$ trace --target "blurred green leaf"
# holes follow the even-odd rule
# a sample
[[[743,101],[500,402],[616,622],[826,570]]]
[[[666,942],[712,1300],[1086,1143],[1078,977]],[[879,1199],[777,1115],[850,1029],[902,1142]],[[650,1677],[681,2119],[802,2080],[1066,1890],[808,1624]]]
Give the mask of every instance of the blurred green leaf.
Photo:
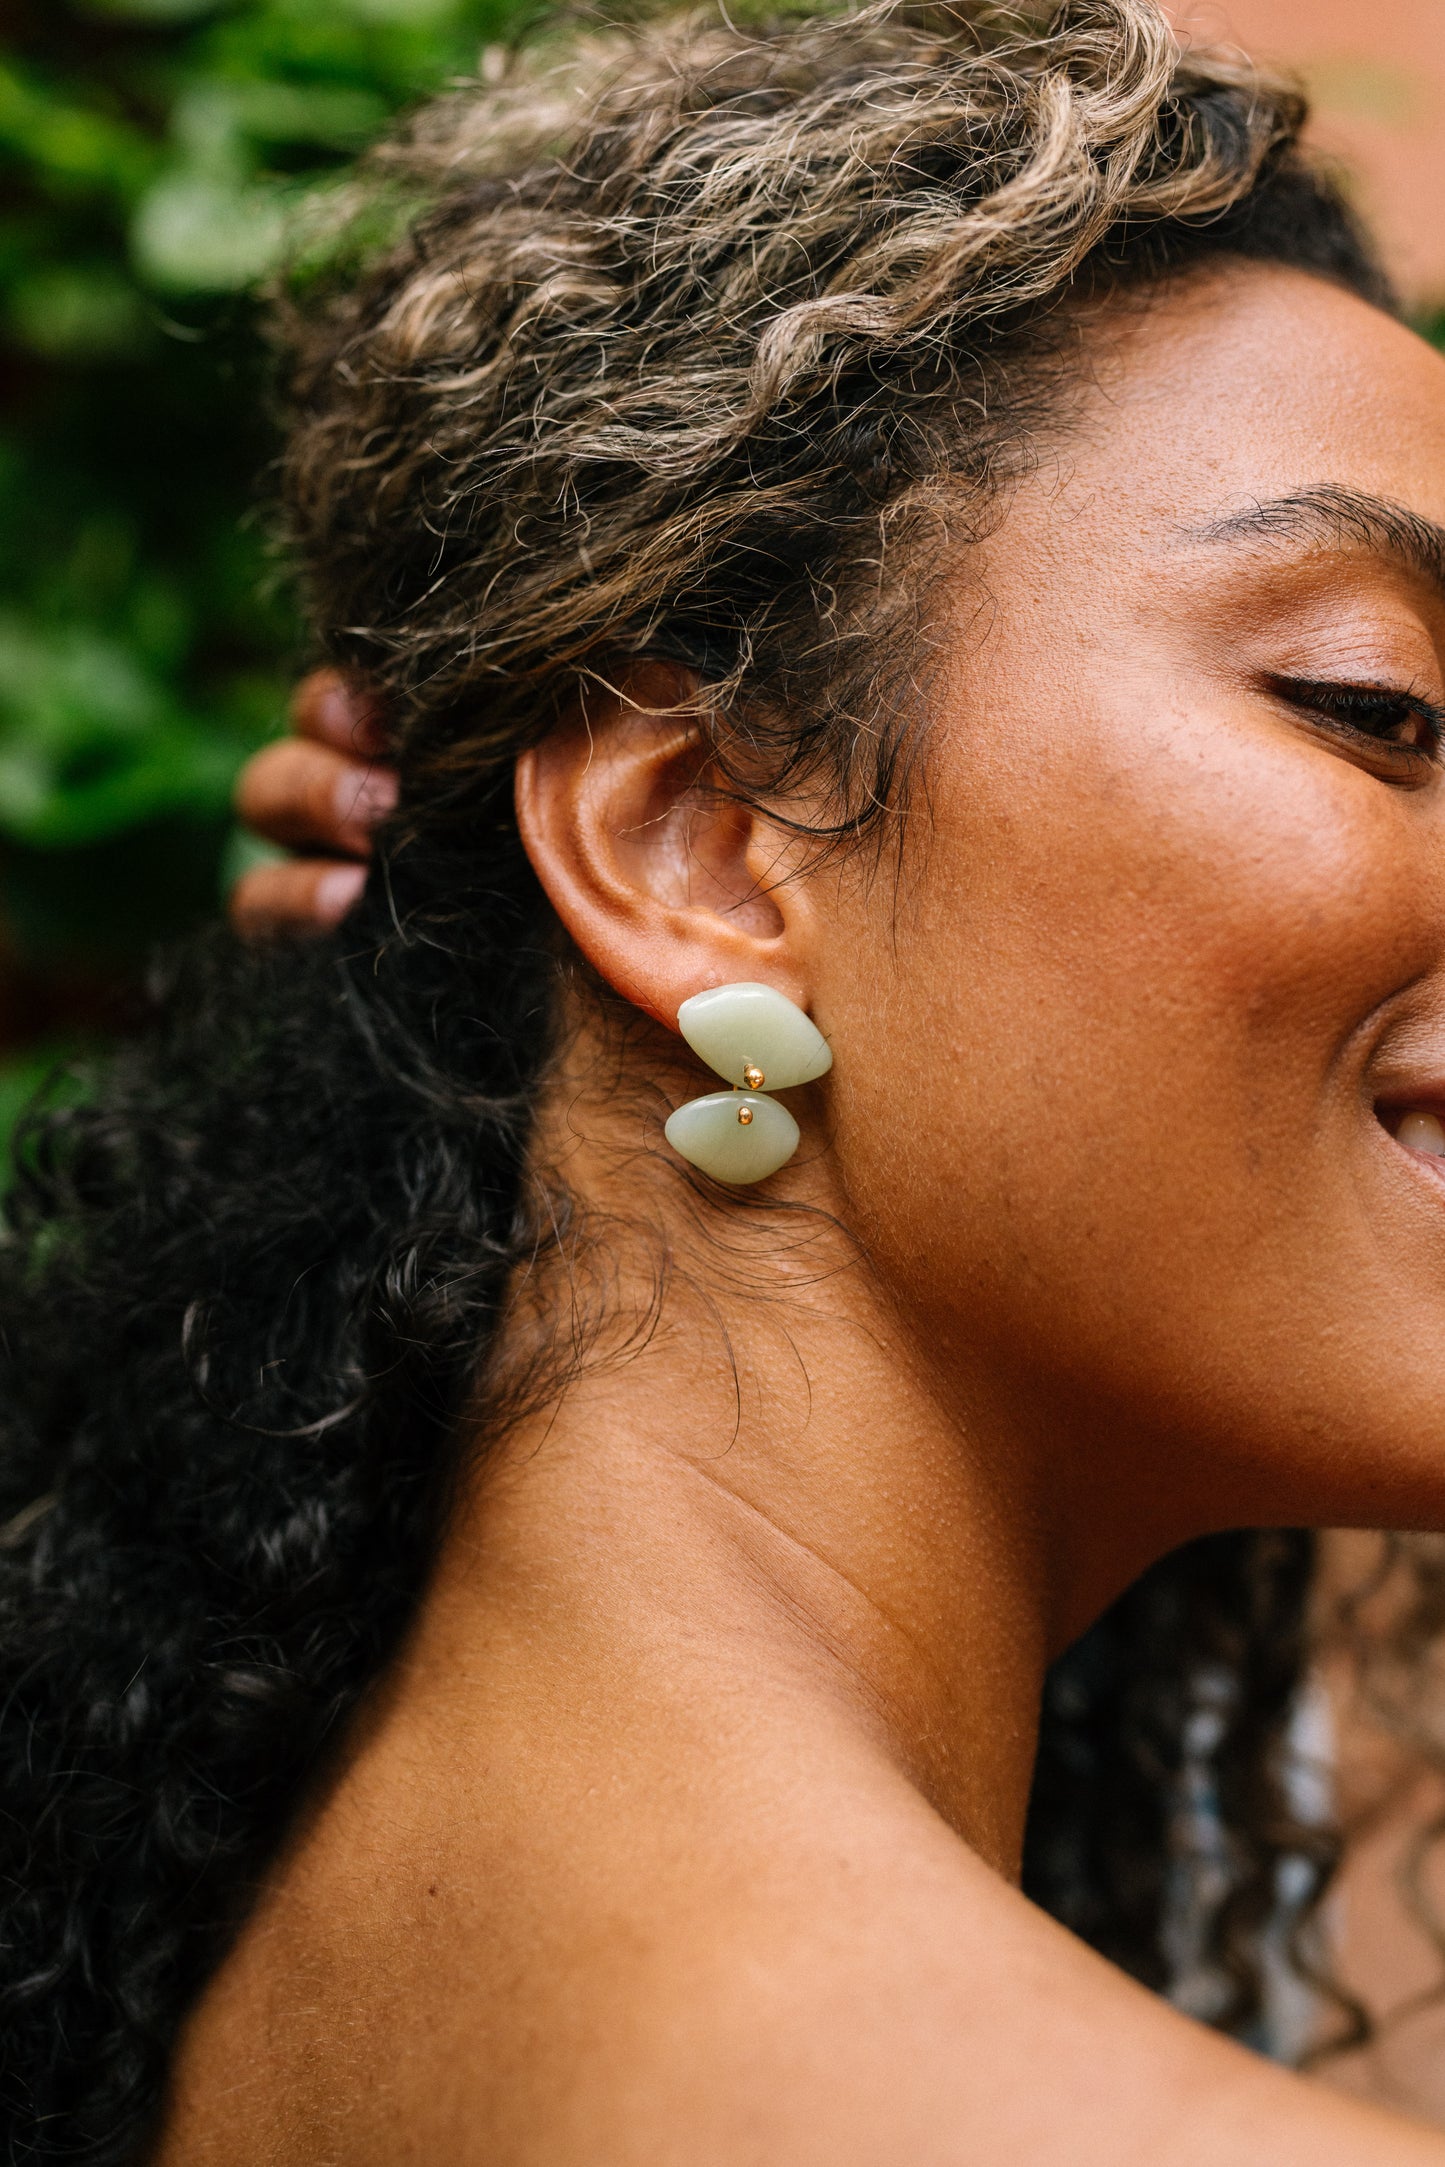
[[[476,66],[481,51],[537,16],[547,0],[9,0],[0,37],[0,802],[0,973],[6,946],[65,983],[66,958],[104,956],[109,971],[148,941],[213,909],[242,852],[228,804],[234,773],[246,754],[280,726],[288,684],[305,656],[297,621],[266,548],[267,360],[252,289],[287,247],[320,267],[338,245],[329,212],[353,158],[397,110]],[[393,210],[382,205],[372,239],[384,232]]]
[[[180,808],[218,816],[226,807],[235,771],[248,746],[212,728],[198,727],[176,711],[164,684],[147,673],[135,653],[76,626],[42,636],[15,619],[0,620],[0,832],[32,844],[70,846]]]
[[[188,23],[217,12],[226,0],[85,0],[79,12],[102,18],[141,23],[171,24]]]
[[[138,131],[101,110],[66,99],[39,80],[0,63],[0,149],[29,168],[32,177],[54,192],[66,196],[82,190],[129,197],[145,181],[156,162],[155,147]]]
[[[458,13],[453,0],[343,0],[343,11],[361,22],[394,23],[431,25],[443,22]]]
[[[182,168],[154,186],[140,204],[131,232],[135,258],[140,273],[158,286],[187,293],[230,292],[249,286],[276,265],[285,242],[286,203],[277,190],[261,185],[232,184],[196,170]]]
[[[32,352],[55,360],[131,355],[146,343],[152,323],[133,283],[104,263],[92,266],[56,264],[21,273],[9,286],[7,315],[12,333]]]

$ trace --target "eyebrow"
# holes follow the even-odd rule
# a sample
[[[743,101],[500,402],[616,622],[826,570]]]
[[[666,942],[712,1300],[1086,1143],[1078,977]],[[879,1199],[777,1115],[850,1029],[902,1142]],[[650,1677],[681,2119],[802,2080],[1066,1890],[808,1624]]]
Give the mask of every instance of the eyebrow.
[[[1273,541],[1355,546],[1394,560],[1445,594],[1445,528],[1391,500],[1325,483],[1275,500],[1261,501],[1192,530],[1193,537],[1207,542]]]

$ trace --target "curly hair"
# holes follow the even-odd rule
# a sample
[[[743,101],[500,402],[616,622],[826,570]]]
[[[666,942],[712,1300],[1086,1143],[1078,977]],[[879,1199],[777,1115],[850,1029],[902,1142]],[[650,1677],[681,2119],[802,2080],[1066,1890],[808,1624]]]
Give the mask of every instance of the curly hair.
[[[1181,54],[1153,0],[1073,0],[1021,12],[960,0],[772,21],[660,20],[540,41],[504,77],[432,104],[369,161],[352,234],[299,272],[282,310],[293,418],[285,493],[320,652],[366,674],[394,717],[402,797],[358,912],[329,940],[246,952],[214,936],[159,985],[151,1027],[25,1129],[0,1257],[0,1920],[5,2158],[123,2164],[150,2140],[176,2035],[367,1687],[394,1651],[433,1558],[468,1420],[485,1400],[497,1318],[518,1263],[575,1232],[546,1169],[529,1170],[532,1113],[552,1046],[560,943],[515,833],[509,771],[580,689],[639,655],[685,663],[702,689],[688,707],[717,772],[841,849],[905,813],[926,710],[929,597],[1052,427],[1066,427],[1093,312],[1201,266],[1243,256],[1310,270],[1385,303],[1385,286],[1337,193],[1299,154],[1300,97],[1224,58]],[[1236,1989],[1222,2022],[1258,2014],[1260,1936],[1291,1850],[1328,1871],[1328,1839],[1296,1825],[1280,1783],[1279,1742],[1298,1675],[1309,1538],[1236,1536],[1162,1565],[1054,1673],[1029,1838],[1028,1886],[1141,1978],[1171,1984],[1166,1914],[1192,1714],[1224,1673],[1234,1691],[1211,1748],[1230,1865],[1210,1933]]]

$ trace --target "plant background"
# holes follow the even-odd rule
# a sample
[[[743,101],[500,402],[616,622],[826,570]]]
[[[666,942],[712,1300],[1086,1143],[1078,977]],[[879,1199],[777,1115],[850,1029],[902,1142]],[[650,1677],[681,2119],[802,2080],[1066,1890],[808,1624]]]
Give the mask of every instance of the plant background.
[[[0,1129],[60,1045],[108,1020],[150,943],[212,913],[245,848],[228,811],[234,773],[248,753],[283,725],[288,684],[305,659],[302,635],[265,542],[265,473],[273,448],[254,286],[276,261],[287,223],[308,193],[326,189],[393,112],[452,78],[475,72],[487,45],[515,34],[535,0],[0,0]]]

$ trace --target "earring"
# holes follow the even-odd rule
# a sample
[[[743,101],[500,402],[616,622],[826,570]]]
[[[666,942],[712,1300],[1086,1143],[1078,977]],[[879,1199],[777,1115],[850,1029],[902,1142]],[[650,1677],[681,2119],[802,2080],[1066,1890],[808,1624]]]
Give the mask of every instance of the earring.
[[[799,1007],[775,989],[762,983],[743,982],[709,989],[684,1001],[678,1012],[679,1031],[696,1054],[734,1087],[730,1092],[716,1092],[681,1106],[664,1126],[668,1143],[692,1164],[721,1181],[743,1186],[765,1179],[793,1157],[801,1137],[793,1115],[764,1092],[791,1088],[821,1077],[832,1067],[833,1055],[827,1041]]]

